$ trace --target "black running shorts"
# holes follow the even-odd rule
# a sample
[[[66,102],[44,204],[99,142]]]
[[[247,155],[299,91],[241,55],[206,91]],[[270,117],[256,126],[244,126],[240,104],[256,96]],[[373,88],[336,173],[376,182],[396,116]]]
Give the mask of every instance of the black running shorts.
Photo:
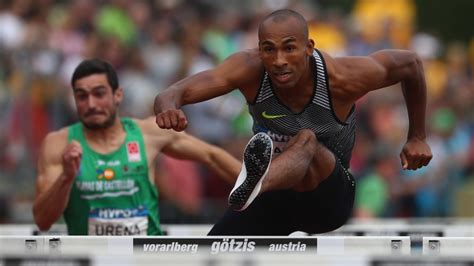
[[[288,235],[296,231],[303,231],[309,234],[325,233],[336,229],[345,224],[351,215],[354,201],[355,189],[355,182],[353,177],[342,165],[336,158],[336,165],[331,175],[318,186],[315,190],[306,192],[297,192],[293,190],[281,190],[265,192],[258,196],[250,206],[245,211],[235,211],[229,208],[224,215],[214,226],[211,230],[208,235]]]

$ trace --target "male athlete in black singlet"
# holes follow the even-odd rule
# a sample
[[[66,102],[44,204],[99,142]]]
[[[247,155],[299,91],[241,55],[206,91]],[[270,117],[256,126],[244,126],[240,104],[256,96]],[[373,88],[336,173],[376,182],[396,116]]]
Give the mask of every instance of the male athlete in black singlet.
[[[353,204],[355,186],[354,179],[347,170],[354,142],[355,121],[354,112],[354,103],[369,92],[395,84],[400,82],[408,109],[409,127],[407,141],[400,154],[402,168],[415,170],[428,164],[432,157],[430,149],[425,140],[426,88],[422,64],[417,55],[410,51],[400,50],[382,50],[364,57],[344,57],[334,58],[314,47],[314,41],[308,38],[307,23],[301,15],[291,10],[284,9],[270,13],[260,24],[258,33],[259,41],[257,49],[243,51],[232,55],[216,68],[196,74],[174,84],[157,96],[155,100],[156,123],[162,128],[182,130],[188,125],[185,115],[179,108],[184,105],[199,102],[219,96],[238,88],[247,100],[254,123],[253,129],[255,134],[245,149],[243,168],[229,197],[231,207],[210,231],[209,235],[287,235],[295,231],[305,231],[309,233],[321,233],[333,230],[344,224],[350,216]]]

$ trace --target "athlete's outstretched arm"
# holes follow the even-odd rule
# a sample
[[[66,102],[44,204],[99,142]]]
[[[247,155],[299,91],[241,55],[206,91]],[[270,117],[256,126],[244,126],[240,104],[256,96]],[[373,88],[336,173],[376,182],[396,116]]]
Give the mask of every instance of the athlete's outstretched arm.
[[[232,55],[214,69],[201,72],[186,78],[171,85],[156,96],[154,104],[154,109],[156,117],[156,122],[160,128],[171,129],[178,131],[184,130],[188,124],[185,115],[180,109],[183,105],[200,102],[226,94],[235,89],[245,87],[250,75],[255,74],[255,70],[253,68],[255,64],[252,64],[252,53],[248,51],[244,51]]]
[[[38,163],[38,174],[36,182],[36,194],[33,207],[33,213],[35,221],[40,230],[47,230],[60,218],[68,203],[70,193],[74,179],[78,171],[82,154],[82,149],[78,143],[74,142],[67,144],[67,131],[63,130],[61,131],[48,134],[43,142]]]
[[[226,151],[218,146],[212,145],[203,141],[184,132],[172,132],[172,138],[167,146],[163,148],[162,152],[172,157],[179,159],[196,161],[203,164],[222,178],[231,184],[235,183],[235,181],[239,173],[242,163]]]
[[[331,60],[329,71],[333,73],[335,82],[330,86],[335,87],[335,97],[349,104],[353,103],[368,92],[389,86],[400,82],[407,107],[409,119],[409,127],[407,141],[400,155],[403,168],[414,170],[427,165],[432,157],[430,148],[426,142],[425,120],[426,106],[426,85],[422,63],[418,56],[413,52],[404,50],[382,50],[365,57],[344,57]]]
[[[203,164],[216,173],[221,177],[230,183],[234,182],[240,171],[241,163],[234,157],[223,149],[219,147],[205,142],[184,132],[177,132],[173,130],[167,130],[157,127],[155,121],[154,116],[143,120],[139,119],[135,120],[141,129],[149,158],[150,162],[160,153],[163,153],[177,159],[190,160],[198,162]]]

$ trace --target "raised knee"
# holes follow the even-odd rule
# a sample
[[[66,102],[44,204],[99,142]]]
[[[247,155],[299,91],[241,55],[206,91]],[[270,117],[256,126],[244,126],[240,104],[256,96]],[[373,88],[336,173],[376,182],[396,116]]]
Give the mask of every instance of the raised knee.
[[[318,141],[316,136],[314,132],[312,130],[308,129],[302,129],[294,136],[292,137],[286,146],[286,148],[293,147],[297,147],[302,150],[306,151],[312,154],[317,150],[318,146],[322,145],[318,145]]]
[[[302,141],[306,144],[309,143],[309,144],[313,143],[315,144],[318,142],[317,138],[315,134],[312,130],[308,129],[302,129],[297,133],[296,137]]]

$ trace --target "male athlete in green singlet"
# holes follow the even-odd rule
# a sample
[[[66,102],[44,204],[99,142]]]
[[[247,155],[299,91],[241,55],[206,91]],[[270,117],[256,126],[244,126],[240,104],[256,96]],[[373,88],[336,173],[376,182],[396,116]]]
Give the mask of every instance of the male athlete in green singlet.
[[[117,109],[123,98],[123,92],[118,83],[116,72],[110,64],[98,59],[84,60],[76,69],[71,80],[76,105],[80,122],[48,134],[43,143],[38,164],[37,193],[33,209],[35,221],[41,230],[46,230],[63,215],[70,235],[161,235],[158,207],[158,194],[153,181],[154,173],[153,161],[160,152],[179,159],[195,160],[205,165],[230,182],[234,182],[240,169],[240,162],[223,150],[199,140],[187,134],[157,128],[153,117],[143,120],[119,117]]]

